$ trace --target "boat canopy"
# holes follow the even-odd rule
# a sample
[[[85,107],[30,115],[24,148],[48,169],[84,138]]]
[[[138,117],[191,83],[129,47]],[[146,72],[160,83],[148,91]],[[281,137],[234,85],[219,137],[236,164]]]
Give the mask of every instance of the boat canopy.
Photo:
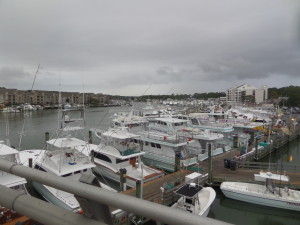
[[[190,199],[194,198],[197,194],[202,188],[203,187],[194,183],[189,183],[191,184],[186,184],[180,188],[175,191],[175,193],[181,196],[183,196],[187,198],[191,198]]]

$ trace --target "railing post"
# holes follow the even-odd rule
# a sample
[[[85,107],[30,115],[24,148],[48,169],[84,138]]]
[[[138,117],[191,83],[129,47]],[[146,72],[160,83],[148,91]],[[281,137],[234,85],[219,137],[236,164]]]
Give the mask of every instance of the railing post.
[[[213,177],[212,174],[212,154],[211,143],[209,143],[208,146],[208,183],[211,184],[212,184]]]
[[[256,162],[258,159],[258,138],[255,138],[255,158],[254,158]]]
[[[234,148],[238,148],[238,135],[233,135],[233,146]]]

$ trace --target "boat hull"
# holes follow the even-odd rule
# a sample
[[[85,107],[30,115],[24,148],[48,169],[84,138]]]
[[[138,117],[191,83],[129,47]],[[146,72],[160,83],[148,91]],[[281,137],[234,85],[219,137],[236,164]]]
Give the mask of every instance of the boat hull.
[[[61,207],[70,211],[72,211],[76,212],[80,210],[80,208],[79,207],[75,208],[73,208],[68,205],[62,201],[60,200],[49,191],[45,186],[41,184],[36,182],[32,182],[32,185],[35,190],[47,201],[53,204]]]
[[[156,155],[148,153],[146,153],[142,159],[145,164],[150,166],[153,167],[167,171],[172,172],[174,172],[175,162],[175,158],[171,158],[166,156],[160,155]],[[181,159],[180,162],[181,167],[186,167],[194,165],[197,163],[197,157],[192,157],[194,158],[186,159]]]
[[[277,195],[273,197],[268,194],[267,195],[265,191],[263,191],[264,186],[262,185],[256,185],[262,187],[262,189],[256,193],[254,193],[248,192],[246,187],[246,185],[244,190],[231,188],[226,185],[226,183],[232,183],[234,184],[235,182],[223,182],[221,185],[221,189],[225,196],[229,198],[254,204],[262,205],[272,207],[291,210],[300,211],[300,201],[299,197],[298,200],[289,199],[282,197],[277,196]],[[241,183],[236,182],[236,183],[240,185]]]

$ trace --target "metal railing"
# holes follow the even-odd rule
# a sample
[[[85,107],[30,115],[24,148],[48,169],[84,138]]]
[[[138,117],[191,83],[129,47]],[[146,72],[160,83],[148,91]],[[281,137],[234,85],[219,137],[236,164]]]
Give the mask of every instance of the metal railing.
[[[68,224],[79,225],[87,224],[92,225],[105,225],[104,223],[90,219],[90,218],[72,212],[62,208],[46,202],[30,196],[26,194],[11,189],[4,186],[0,185],[0,204],[5,207],[17,212],[20,214],[29,216],[30,218],[35,220],[43,224],[48,225]]]
[[[276,171],[280,171],[294,173],[299,173],[300,169],[300,165],[296,164],[284,163],[276,163],[258,162],[253,162],[241,161],[237,161],[237,166],[240,168],[254,169],[263,170]]]
[[[123,209],[124,211],[133,213],[136,215],[145,217],[157,221],[168,224],[180,225],[185,224],[197,225],[201,224],[206,225],[224,225],[229,223],[227,223],[204,217],[199,216],[165,206],[157,204],[140,199],[118,193],[108,191],[98,187],[79,182],[66,178],[60,177],[30,168],[26,167],[1,159],[0,160],[0,170],[14,174],[25,178],[34,181],[59,189],[98,203],[111,206],[117,208]],[[31,217],[40,212],[25,213]],[[58,217],[59,214],[53,213],[52,217]],[[3,204],[2,199],[0,199],[0,204]],[[61,225],[63,221],[56,223]],[[5,198],[1,192],[2,198]],[[63,219],[63,217],[59,217],[58,219]],[[81,223],[85,225],[90,223]],[[48,225],[52,223],[44,223]]]

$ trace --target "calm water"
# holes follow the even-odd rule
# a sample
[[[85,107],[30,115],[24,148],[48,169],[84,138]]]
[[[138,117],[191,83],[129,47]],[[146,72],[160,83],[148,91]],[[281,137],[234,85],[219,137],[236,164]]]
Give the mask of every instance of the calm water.
[[[21,150],[28,149],[40,149],[44,148],[45,132],[49,132],[51,136],[55,136],[58,125],[58,110],[42,110],[40,111],[36,111],[25,114],[21,113],[0,113],[0,140],[4,140],[6,137],[6,124],[9,124],[9,137],[11,144],[19,149],[20,134],[23,128],[22,142],[20,148]],[[300,213],[254,205],[225,198],[221,191],[217,189],[217,197],[212,206],[209,215],[209,217],[235,224],[242,225],[300,225]],[[127,111],[131,109],[127,107],[117,107],[113,108],[87,108],[86,113],[86,128],[83,132],[83,138],[88,138],[88,130],[91,128],[107,129],[109,125],[109,122],[115,113]],[[272,154],[271,157],[271,162],[275,162],[300,163],[300,143],[298,139],[287,146],[280,151]],[[94,137],[94,142],[96,142]]]

